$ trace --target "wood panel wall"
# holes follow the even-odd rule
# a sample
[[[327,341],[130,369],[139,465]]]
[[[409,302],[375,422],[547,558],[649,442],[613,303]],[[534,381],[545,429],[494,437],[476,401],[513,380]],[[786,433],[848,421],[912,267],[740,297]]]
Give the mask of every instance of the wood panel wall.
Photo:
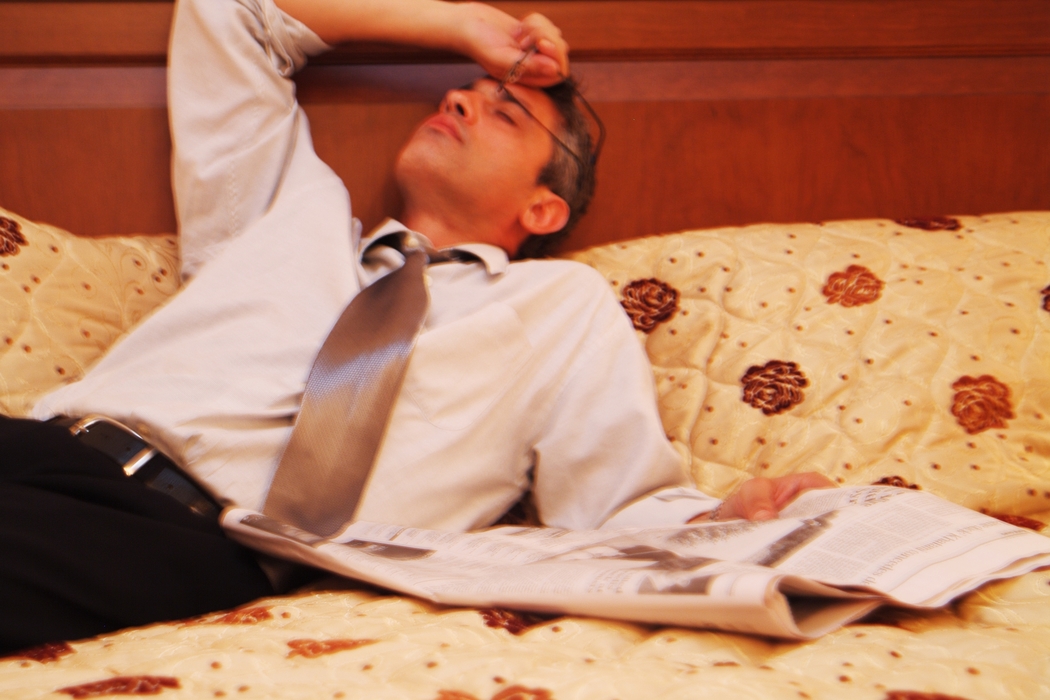
[[[682,228],[746,223],[1050,208],[1050,3],[1040,0],[549,0],[494,3],[516,15],[539,10],[559,23],[573,48],[574,69],[610,131],[592,211],[568,243],[569,248]],[[175,226],[170,193],[163,65],[172,6],[169,2],[0,2],[0,205],[87,234],[172,231]],[[300,97],[311,119],[318,151],[348,183],[357,213],[367,227],[398,208],[389,166],[402,140],[447,89],[476,76],[476,69],[443,54],[372,45],[339,48],[299,77]]]

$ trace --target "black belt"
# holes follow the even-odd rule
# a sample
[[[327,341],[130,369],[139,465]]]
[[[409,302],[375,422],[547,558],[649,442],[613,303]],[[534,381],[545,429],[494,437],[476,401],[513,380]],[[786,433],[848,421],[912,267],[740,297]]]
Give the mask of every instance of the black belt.
[[[216,520],[222,508],[172,461],[154,448],[139,435],[123,424],[102,416],[92,415],[79,419],[60,417],[49,421],[66,428],[77,440],[107,455],[121,465],[127,475],[140,481],[149,488],[166,494],[181,503],[200,516]]]

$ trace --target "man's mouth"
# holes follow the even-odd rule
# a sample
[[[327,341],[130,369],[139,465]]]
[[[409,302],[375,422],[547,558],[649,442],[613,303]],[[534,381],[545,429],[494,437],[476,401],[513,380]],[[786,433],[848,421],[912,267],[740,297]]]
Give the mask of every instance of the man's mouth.
[[[462,142],[463,140],[459,125],[454,117],[447,114],[439,113],[429,118],[424,122],[424,126],[446,133],[458,141]]]

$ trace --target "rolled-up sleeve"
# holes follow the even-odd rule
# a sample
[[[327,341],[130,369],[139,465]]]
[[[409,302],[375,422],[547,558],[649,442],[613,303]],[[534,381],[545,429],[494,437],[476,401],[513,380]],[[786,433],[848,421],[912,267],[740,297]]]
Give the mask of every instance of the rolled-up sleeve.
[[[274,198],[295,148],[312,148],[305,116],[297,101],[291,76],[306,64],[307,58],[329,48],[310,29],[275,6],[271,0],[178,0],[175,13],[169,57],[168,94],[173,146],[173,184],[180,231],[184,278],[192,277],[203,262],[215,255],[222,246],[265,213]]]

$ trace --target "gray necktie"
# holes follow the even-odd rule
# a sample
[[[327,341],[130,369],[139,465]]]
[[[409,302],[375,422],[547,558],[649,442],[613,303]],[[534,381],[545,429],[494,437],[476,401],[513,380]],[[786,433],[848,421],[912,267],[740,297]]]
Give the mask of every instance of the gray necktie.
[[[264,507],[264,514],[324,537],[335,533],[352,519],[385,431],[393,403],[399,392],[412,349],[428,309],[429,297],[422,275],[428,254],[419,248],[406,251],[404,265],[363,289],[348,305],[329,334],[315,360],[308,379],[300,411],[289,442],[281,458]]]

